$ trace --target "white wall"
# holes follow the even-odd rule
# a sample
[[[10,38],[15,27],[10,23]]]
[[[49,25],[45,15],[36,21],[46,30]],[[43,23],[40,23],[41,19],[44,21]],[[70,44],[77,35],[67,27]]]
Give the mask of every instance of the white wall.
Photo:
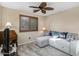
[[[2,7],[0,5],[0,31],[2,28]]]
[[[45,26],[46,24],[47,29],[54,31],[59,31],[72,32],[79,33],[79,7],[75,7],[77,8],[74,8],[61,12],[48,16],[47,15]]]
[[[7,21],[8,23],[8,21],[12,23],[13,27],[13,29],[17,32],[18,36],[18,42],[19,44],[28,43],[33,40],[36,40],[34,39],[40,35],[40,33],[39,33],[43,26],[44,27],[45,27],[49,30],[59,31],[74,32],[78,33],[79,31],[79,7],[70,9],[70,10],[65,11],[57,13],[57,14],[52,15],[45,17],[34,15],[30,13],[16,10],[11,9],[7,8],[4,8],[3,6],[2,11],[3,9],[2,18],[2,27],[3,29],[6,23]],[[38,31],[34,32],[19,32],[19,14],[27,15],[32,16],[38,17],[38,28],[39,26]],[[27,38],[31,37],[33,39],[30,40]]]
[[[17,32],[18,36],[18,44],[29,43],[31,41],[35,40],[36,38],[37,37],[41,34],[39,33],[42,27],[43,27],[43,23],[44,17],[39,16],[31,14],[31,13],[20,11],[7,8],[3,8],[3,13],[2,22],[2,26],[4,29],[6,22],[11,22],[13,26],[13,28],[11,29],[13,29]],[[38,18],[38,31],[26,32],[19,32],[19,15],[21,14],[31,16],[39,17]],[[33,38],[29,40],[28,38],[30,37]]]

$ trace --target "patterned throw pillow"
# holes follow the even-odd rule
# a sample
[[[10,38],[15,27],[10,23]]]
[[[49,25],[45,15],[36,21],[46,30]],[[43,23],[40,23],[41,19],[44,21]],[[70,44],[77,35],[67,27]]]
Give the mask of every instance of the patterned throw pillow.
[[[69,32],[60,32],[54,31],[50,31],[49,34],[51,36],[58,36],[56,37],[66,39],[67,33]]]
[[[59,36],[61,38],[66,39],[67,35],[68,32],[61,32]]]
[[[58,38],[66,39],[67,35],[68,32],[62,32],[52,31],[52,36],[58,36]]]
[[[74,33],[68,33],[67,38],[67,39],[69,42],[73,40],[77,40],[78,38],[78,34]]]
[[[59,34],[59,38],[65,39],[65,34],[61,33]]]

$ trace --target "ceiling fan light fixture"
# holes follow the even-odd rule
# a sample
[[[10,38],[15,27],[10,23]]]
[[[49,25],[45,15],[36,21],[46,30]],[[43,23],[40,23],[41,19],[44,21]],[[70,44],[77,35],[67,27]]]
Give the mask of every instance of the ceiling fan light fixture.
[[[53,10],[55,9],[51,7],[47,7],[47,3],[46,2],[42,2],[38,7],[36,6],[28,6],[31,8],[39,8],[37,10],[33,10],[34,14],[35,13],[41,10],[42,13],[45,14],[46,14],[46,11],[49,10]]]

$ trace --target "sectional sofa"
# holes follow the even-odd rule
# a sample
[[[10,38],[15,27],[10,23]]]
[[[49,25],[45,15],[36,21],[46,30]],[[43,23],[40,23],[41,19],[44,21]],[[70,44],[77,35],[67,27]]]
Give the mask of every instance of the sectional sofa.
[[[64,32],[50,31],[52,32],[48,32],[48,36],[47,34],[43,36],[37,38],[35,42],[36,46],[37,44],[38,46],[43,48],[48,45],[55,48],[60,50],[68,54],[76,56],[79,55],[79,39],[78,34],[74,33]]]

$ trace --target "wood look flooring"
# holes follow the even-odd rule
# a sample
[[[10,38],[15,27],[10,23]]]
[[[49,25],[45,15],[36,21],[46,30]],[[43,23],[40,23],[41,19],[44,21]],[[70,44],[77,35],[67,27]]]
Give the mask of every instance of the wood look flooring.
[[[48,46],[41,48],[36,45],[32,42],[32,43],[22,45],[18,46],[18,55],[21,56],[69,56],[69,55],[54,48],[50,46]]]

